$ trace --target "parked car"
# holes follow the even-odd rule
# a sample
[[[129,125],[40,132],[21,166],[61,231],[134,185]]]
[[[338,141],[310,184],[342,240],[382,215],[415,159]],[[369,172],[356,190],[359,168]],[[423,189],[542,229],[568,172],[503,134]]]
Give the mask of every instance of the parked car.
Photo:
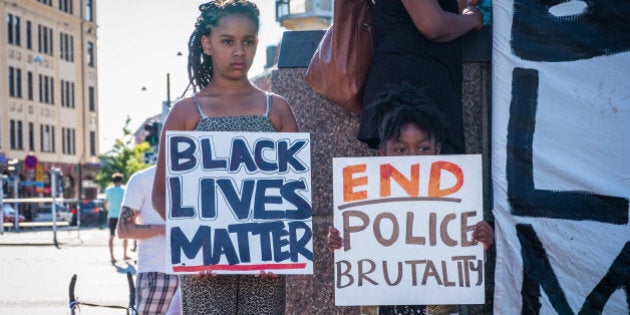
[[[4,203],[2,208],[3,212],[3,221],[5,222],[14,223],[15,221],[15,213],[16,213],[15,209],[8,204]],[[19,213],[18,218],[18,222],[21,222],[20,223],[25,221],[25,217]]]
[[[107,216],[107,212],[104,208],[104,201],[100,199],[95,199],[91,200],[82,200],[78,205],[78,211],[74,208],[72,218],[71,225],[77,225],[78,222],[77,213],[80,212],[80,220],[81,226],[98,225],[104,224]]]
[[[33,219],[34,222],[52,222],[52,204],[47,204],[37,208],[34,214]],[[72,219],[72,214],[67,205],[56,205],[56,218],[57,222],[70,222]]]

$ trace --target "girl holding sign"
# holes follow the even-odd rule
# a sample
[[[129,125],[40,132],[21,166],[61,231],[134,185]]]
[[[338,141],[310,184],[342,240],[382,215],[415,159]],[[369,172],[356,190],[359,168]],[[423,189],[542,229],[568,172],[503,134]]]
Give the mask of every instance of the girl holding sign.
[[[189,41],[188,69],[191,83],[196,91],[194,96],[180,100],[173,107],[164,124],[164,130],[191,131],[297,132],[297,126],[294,116],[286,100],[280,96],[264,92],[251,84],[247,75],[257,50],[259,25],[259,11],[255,4],[246,0],[215,0],[199,6],[201,12]],[[285,278],[262,271],[256,276],[217,275],[213,273],[196,276],[181,275],[182,309],[185,314],[284,314],[285,302]],[[152,197],[154,206],[164,219],[165,215],[165,153],[166,145],[161,145],[159,151]],[[165,133],[161,134],[161,141],[165,141]]]
[[[371,105],[377,114],[374,118],[379,120],[378,137],[385,140],[380,142],[380,154],[384,156],[429,155],[436,155],[440,154],[444,137],[446,133],[446,127],[443,118],[435,104],[414,87],[405,83],[399,85],[391,86],[384,92],[379,95]],[[421,305],[402,305],[400,306],[378,306],[378,314],[426,314],[426,307]],[[485,220],[475,224],[475,229],[472,235],[475,240],[484,243],[484,249],[488,249],[493,243],[493,229]],[[330,225],[328,235],[328,245],[331,250],[339,249],[343,245],[339,230]],[[429,306],[430,309],[441,309],[447,311],[433,314],[445,314],[457,312],[457,307],[445,306]]]

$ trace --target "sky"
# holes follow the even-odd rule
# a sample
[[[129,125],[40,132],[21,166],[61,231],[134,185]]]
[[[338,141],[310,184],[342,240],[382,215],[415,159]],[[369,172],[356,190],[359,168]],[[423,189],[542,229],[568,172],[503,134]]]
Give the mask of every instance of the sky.
[[[177,99],[184,91],[188,83],[188,76],[186,66],[188,39],[194,28],[194,23],[199,15],[198,6],[208,1],[186,0],[101,0],[96,2],[98,81],[98,89],[100,152],[104,153],[110,150],[116,138],[121,138],[127,115],[132,119],[129,126],[133,133],[146,119],[161,112],[162,102],[166,100],[167,90],[167,73],[170,73],[170,90],[171,100]],[[251,0],[259,6],[261,12],[258,50],[252,67],[249,72],[250,77],[263,73],[265,60],[265,47],[279,43],[285,29],[275,21],[275,0]],[[184,55],[177,56],[178,51]],[[142,87],[146,87],[146,91],[142,91]]]

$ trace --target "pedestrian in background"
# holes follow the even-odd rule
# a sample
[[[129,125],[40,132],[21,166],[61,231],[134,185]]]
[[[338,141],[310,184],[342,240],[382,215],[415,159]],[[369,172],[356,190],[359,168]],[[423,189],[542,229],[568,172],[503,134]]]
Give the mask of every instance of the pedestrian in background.
[[[166,274],[165,261],[166,231],[165,222],[152,206],[151,195],[155,173],[155,166],[151,167],[134,173],[127,183],[122,204],[122,209],[117,228],[118,237],[125,240],[129,239],[138,240],[138,253],[136,283],[136,310],[142,315],[165,314],[178,287],[178,275]]]
[[[123,175],[120,173],[114,173],[112,176],[113,185],[107,188],[105,194],[105,200],[104,204],[105,208],[108,212],[108,223],[110,234],[108,243],[111,262],[112,264],[116,262],[113,249],[114,242],[114,238],[116,234],[116,229],[121,208],[122,201],[124,196]],[[127,254],[127,246],[128,244],[126,238],[123,241],[123,259],[127,260],[131,258]]]

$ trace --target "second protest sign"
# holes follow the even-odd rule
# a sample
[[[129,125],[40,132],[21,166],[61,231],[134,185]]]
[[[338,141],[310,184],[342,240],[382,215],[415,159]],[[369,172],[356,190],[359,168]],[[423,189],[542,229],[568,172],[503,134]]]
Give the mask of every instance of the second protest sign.
[[[334,204],[334,225],[340,232],[343,242],[342,248],[335,251],[335,301],[336,305],[484,304],[483,246],[471,239],[475,224],[483,219],[481,159],[479,155],[451,155],[445,156],[379,157],[357,158],[335,158],[333,162]]]

